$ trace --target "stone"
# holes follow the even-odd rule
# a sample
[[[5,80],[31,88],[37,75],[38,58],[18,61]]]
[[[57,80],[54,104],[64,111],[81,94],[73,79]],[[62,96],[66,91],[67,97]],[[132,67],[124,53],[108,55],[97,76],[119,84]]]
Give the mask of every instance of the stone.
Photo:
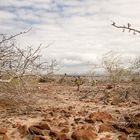
[[[137,127],[134,126],[136,125],[132,126],[134,125],[130,123],[129,126],[125,127],[126,126],[122,126],[118,124],[113,124],[113,127],[119,131],[124,133],[125,134],[135,134],[139,135],[140,133],[139,128]]]
[[[30,133],[33,135],[34,134],[38,135],[42,135],[42,130],[34,126],[32,126],[28,128]]]
[[[80,121],[82,119],[80,118],[74,118],[74,120],[76,123]]]
[[[62,134],[60,133],[62,132],[58,132],[57,130],[51,130],[50,132],[50,136],[54,136],[57,137]]]
[[[4,133],[2,140],[9,140],[7,135],[5,134]]]
[[[71,140],[71,138],[66,134],[62,132],[59,132],[55,130],[51,130],[50,135],[51,136],[56,137],[56,140]]]
[[[34,136],[33,135],[32,140],[51,140],[49,138],[41,136]]]
[[[99,129],[99,133],[104,132],[114,132],[115,130],[113,126],[106,124],[101,124]]]
[[[107,122],[114,121],[114,119],[109,113],[105,112],[94,112],[90,114],[89,117],[91,119],[94,121],[98,121]]]
[[[66,127],[62,129],[61,132],[66,133],[68,133],[70,131],[69,128],[70,127]]]
[[[19,125],[21,126],[17,126],[19,127],[17,128],[20,134],[20,137],[23,138],[28,134],[27,130],[27,126],[25,125]]]
[[[58,140],[71,140],[71,138],[65,134],[63,133],[59,134],[61,135],[57,135],[59,136],[55,139]]]
[[[61,122],[57,125],[60,127],[63,127],[68,126],[68,122]]]
[[[81,130],[77,130],[73,132],[72,137],[73,139],[78,140],[95,140],[97,136],[97,135],[94,131],[90,130],[86,130],[82,129]]]
[[[122,135],[121,135],[117,137],[119,138],[117,139],[122,140],[128,140],[126,136]]]
[[[140,136],[139,134],[136,138],[136,140],[140,140]]]
[[[7,132],[7,128],[0,128],[0,134],[6,134]]]
[[[105,137],[103,138],[99,139],[101,140],[112,140],[112,139]]]
[[[90,124],[84,124],[81,128],[81,129],[90,130],[94,130],[95,132],[96,129],[94,125]]]
[[[109,84],[107,84],[106,89],[112,89],[113,87],[113,85]]]
[[[135,122],[140,123],[140,113],[139,113],[135,115],[133,119]]]
[[[125,129],[124,127],[125,132],[129,134],[132,133],[134,133],[135,129],[130,127],[126,127]]]
[[[85,122],[90,123],[95,123],[95,120],[91,118],[87,118],[86,117]]]
[[[110,103],[112,104],[110,105],[118,105],[122,102],[121,101],[120,99],[113,98]]]
[[[136,134],[140,133],[140,131],[135,128],[129,127],[126,127],[122,128],[122,131],[126,133],[127,134],[137,133]]]
[[[38,128],[44,130],[50,130],[51,129],[48,123],[46,122],[40,122],[42,123],[38,123],[40,124],[36,126]]]

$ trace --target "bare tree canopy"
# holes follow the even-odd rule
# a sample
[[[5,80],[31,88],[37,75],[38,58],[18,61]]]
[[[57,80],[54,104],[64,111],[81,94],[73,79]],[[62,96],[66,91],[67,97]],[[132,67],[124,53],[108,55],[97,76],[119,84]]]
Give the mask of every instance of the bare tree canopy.
[[[30,47],[26,50],[19,48],[11,38],[9,38],[3,37],[5,38],[0,44],[0,80],[1,78],[0,82],[10,82],[13,78],[18,77],[20,77],[28,73],[33,73],[33,71],[36,71],[40,66],[40,65],[37,60],[39,58],[39,54],[38,53],[41,47],[41,45],[39,45],[37,49],[34,50]],[[2,79],[4,75],[5,75],[9,77],[9,80],[2,80]]]

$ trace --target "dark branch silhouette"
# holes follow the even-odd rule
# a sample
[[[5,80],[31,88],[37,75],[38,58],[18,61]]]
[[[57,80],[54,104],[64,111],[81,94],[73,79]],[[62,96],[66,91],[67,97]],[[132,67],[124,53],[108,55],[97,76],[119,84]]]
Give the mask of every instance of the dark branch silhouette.
[[[26,31],[21,32],[11,36],[7,38],[6,38],[4,34],[0,34],[2,37],[3,35],[3,38],[0,42],[0,44],[4,42],[12,39],[22,34],[24,34],[30,31],[32,28],[31,28]]]
[[[140,33],[140,30],[139,30],[132,28],[131,29],[131,24],[129,22],[126,27],[124,24],[123,26],[119,26],[115,24],[117,23],[113,22],[111,25],[117,28],[123,29],[123,33],[126,29],[127,30],[130,32],[132,31],[135,36],[137,34],[135,33]]]

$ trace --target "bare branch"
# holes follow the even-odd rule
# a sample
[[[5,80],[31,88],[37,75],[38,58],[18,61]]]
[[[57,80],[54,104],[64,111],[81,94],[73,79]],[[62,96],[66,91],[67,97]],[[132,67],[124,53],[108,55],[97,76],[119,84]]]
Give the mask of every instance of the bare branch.
[[[12,39],[22,34],[24,34],[30,31],[32,28],[31,28],[26,31],[21,32],[11,36],[7,38],[6,38],[4,34],[0,34],[3,38],[0,42],[0,44],[4,42]]]
[[[132,31],[135,36],[136,33],[140,33],[140,30],[139,30],[132,28],[131,29],[131,24],[129,22],[126,27],[124,24],[123,26],[119,26],[115,24],[117,23],[113,22],[111,25],[117,28],[123,29],[123,33],[126,29],[127,30],[130,32]]]

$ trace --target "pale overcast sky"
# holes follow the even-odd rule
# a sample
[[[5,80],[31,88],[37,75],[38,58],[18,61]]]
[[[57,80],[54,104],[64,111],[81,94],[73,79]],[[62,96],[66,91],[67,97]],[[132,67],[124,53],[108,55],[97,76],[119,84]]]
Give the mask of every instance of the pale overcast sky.
[[[110,24],[114,21],[119,25],[123,25],[128,23],[131,23],[134,28],[140,29],[140,0],[0,0],[0,33],[10,34],[14,34],[23,31],[32,27],[32,29],[29,33],[24,35],[17,38],[17,42],[21,47],[25,47],[28,45],[32,45],[35,47],[42,43],[46,44],[52,43],[51,47],[50,47],[42,54],[48,59],[56,59],[62,67],[58,73],[83,73],[87,72],[90,68],[87,63],[92,63],[100,61],[101,56],[111,50],[118,52],[122,54],[130,57],[134,57],[140,54],[140,34],[136,35],[126,32],[122,33],[122,31],[115,28]]]

